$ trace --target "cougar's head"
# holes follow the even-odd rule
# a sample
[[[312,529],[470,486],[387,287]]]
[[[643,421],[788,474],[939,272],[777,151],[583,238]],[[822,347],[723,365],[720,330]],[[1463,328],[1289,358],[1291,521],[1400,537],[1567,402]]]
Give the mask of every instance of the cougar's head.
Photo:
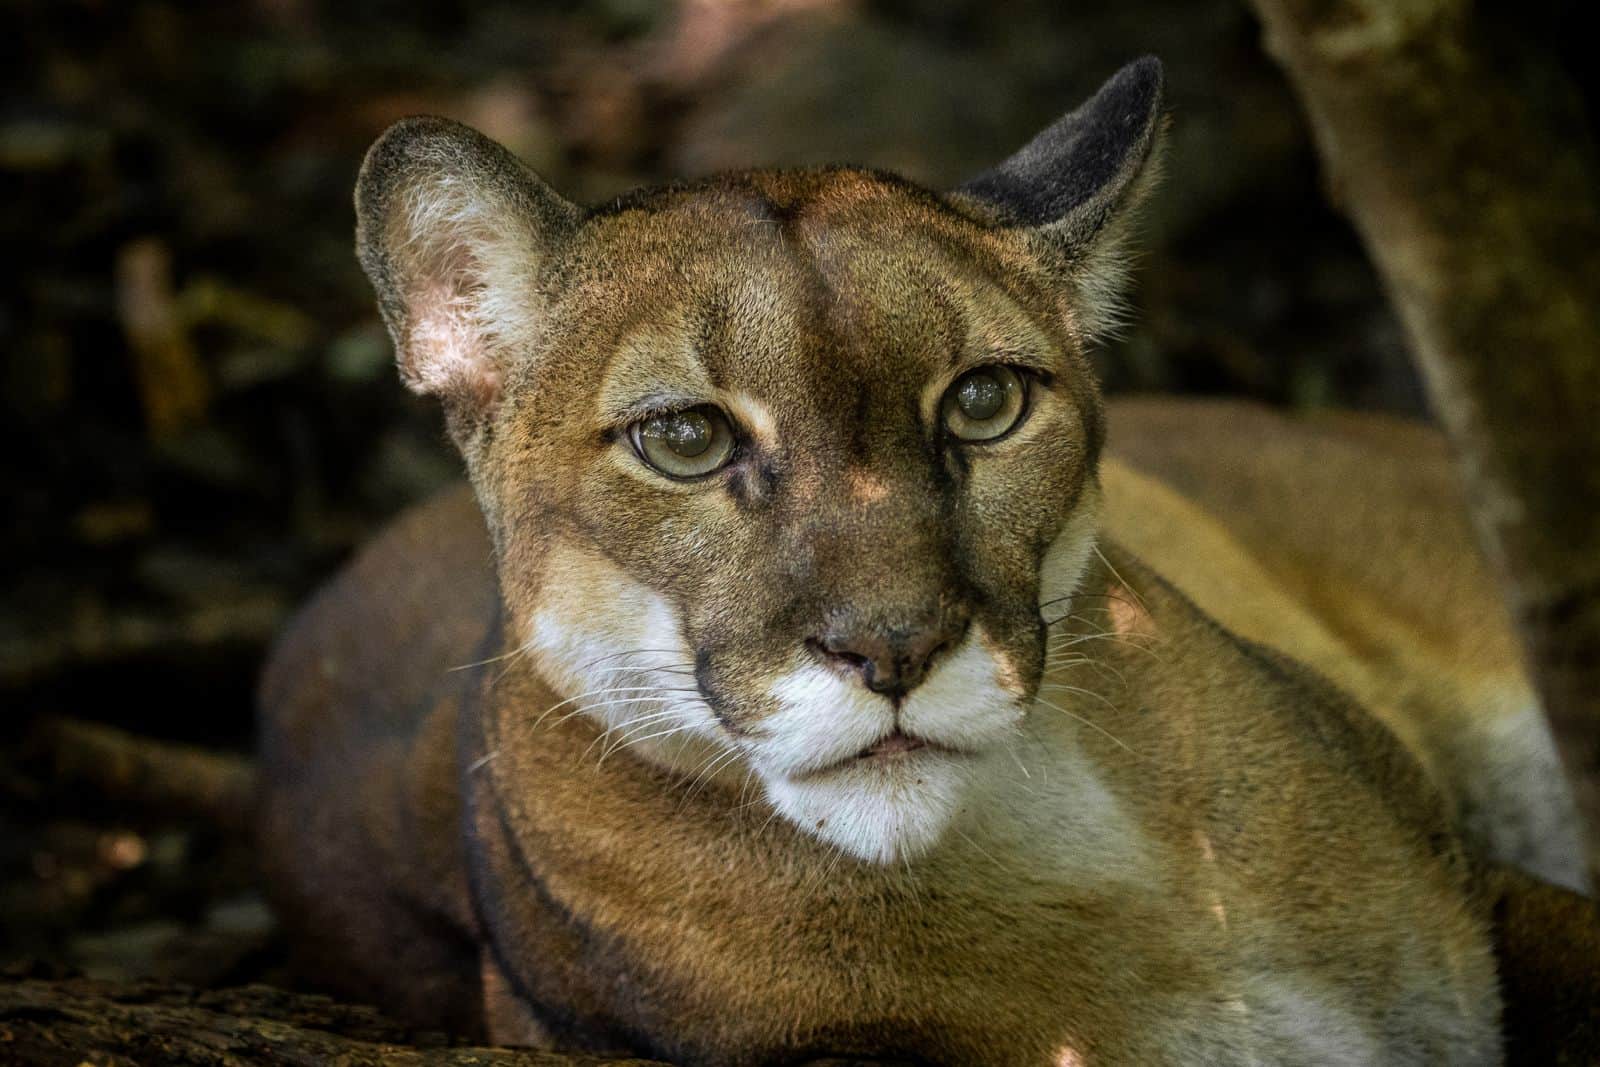
[[[565,704],[527,715],[592,714],[615,743],[691,776],[730,766],[758,775],[773,806],[796,825],[866,860],[914,856],[938,839],[983,763],[1018,736],[1042,676],[1047,605],[1073,590],[1093,545],[1102,414],[1083,348],[1114,311],[1124,219],[1139,193],[1160,118],[1161,66],[1149,58],[1131,65],[1011,158],[953,192],[935,193],[888,174],[849,168],[746,172],[636,193],[593,211],[568,204],[500,147],[456,123],[424,118],[397,124],[371,149],[357,188],[358,244],[411,388],[440,397],[493,535],[509,627]]]

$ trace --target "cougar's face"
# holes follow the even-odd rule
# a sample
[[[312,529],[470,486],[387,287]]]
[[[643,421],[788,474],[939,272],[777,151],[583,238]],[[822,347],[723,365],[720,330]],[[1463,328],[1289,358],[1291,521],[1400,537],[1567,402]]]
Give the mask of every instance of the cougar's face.
[[[736,174],[645,193],[592,212],[564,200],[501,146],[447,119],[413,118],[394,124],[369,150],[356,186],[357,246],[410,388],[439,398],[492,532],[509,625],[561,700],[530,719],[589,714],[606,728],[601,740],[696,778],[749,772],[792,823],[864,859],[891,860],[927,849],[959,810],[967,783],[1023,730],[1044,663],[1042,610],[1074,588],[1092,545],[1100,409],[1078,348],[1113,316],[1129,209],[1141,197],[1161,122],[1162,67],[1149,56],[1131,63],[1011,156],[942,197],[896,179],[851,169]]]
[[[1068,317],[1006,239],[910,186],[856,171],[755,175],[651,195],[591,217],[542,274],[546,315],[530,346],[538,352],[508,375],[479,468],[500,542],[503,586],[528,652],[564,698],[606,726],[609,742],[698,776],[723,767],[753,771],[775,808],[798,826],[864,859],[892,860],[927,849],[959,809],[968,781],[1020,734],[1040,680],[1045,648],[1041,606],[1071,590],[1091,548],[1099,406]]]

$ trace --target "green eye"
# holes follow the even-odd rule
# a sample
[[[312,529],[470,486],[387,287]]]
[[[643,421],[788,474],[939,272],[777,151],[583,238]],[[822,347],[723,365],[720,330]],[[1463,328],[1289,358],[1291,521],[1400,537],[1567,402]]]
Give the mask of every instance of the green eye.
[[[950,433],[960,440],[968,442],[990,441],[1002,437],[1018,424],[1026,406],[1027,390],[1023,378],[1012,368],[996,364],[972,370],[957,380],[947,391],[941,405],[944,422]]]
[[[724,466],[732,455],[735,442],[731,427],[725,415],[716,407],[704,405],[652,417],[630,427],[630,435],[637,453],[645,463],[659,472],[673,478],[692,479],[707,475]]]

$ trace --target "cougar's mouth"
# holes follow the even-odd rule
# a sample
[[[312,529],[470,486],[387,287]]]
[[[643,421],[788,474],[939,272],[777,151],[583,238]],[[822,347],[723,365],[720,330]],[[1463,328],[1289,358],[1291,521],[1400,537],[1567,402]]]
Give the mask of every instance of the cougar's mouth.
[[[908,733],[897,728],[854,754],[818,768],[787,776],[796,781],[812,780],[854,768],[898,765],[937,755],[963,757],[973,755],[972,752]]]
[[[898,728],[857,754],[858,759],[879,757],[893,758],[928,747],[930,743],[923,739],[907,734]]]

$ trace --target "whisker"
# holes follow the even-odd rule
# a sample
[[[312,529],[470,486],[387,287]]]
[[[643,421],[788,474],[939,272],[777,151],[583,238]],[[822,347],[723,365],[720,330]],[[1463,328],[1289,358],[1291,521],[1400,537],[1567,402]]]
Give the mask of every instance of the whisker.
[[[1111,639],[1133,642],[1144,641],[1159,643],[1159,639],[1156,635],[1137,632],[1122,632],[1107,630],[1086,634],[1060,634],[1051,640],[1057,642],[1056,647],[1063,647],[1089,640]]]
[[[904,876],[900,883],[911,899],[914,908],[919,915],[924,909],[922,900],[916,889],[916,877],[911,865],[910,855],[902,854],[902,864]]]
[[[1108,591],[1090,592],[1079,592],[1071,595],[1074,599],[1087,600],[1116,600],[1126,603],[1143,603],[1137,600],[1138,595],[1130,587],[1127,591],[1128,595],[1124,596],[1121,592]]]
[[[1093,662],[1092,658],[1082,653],[1061,652],[1063,653],[1047,654],[1043,662],[1046,667],[1058,667]]]
[[[820,840],[821,844],[831,852],[832,856],[826,867],[820,870],[814,880],[804,893],[803,904],[809,904],[823,892],[845,855],[844,849],[830,841]]]
[[[704,768],[690,785],[687,799],[692,799],[710,780],[709,776],[740,754],[737,748],[730,747],[721,754],[709,760]]]
[[[779,810],[774,806],[767,818],[758,829],[758,836],[766,831],[780,814]]]
[[[950,829],[981,855],[993,862],[1002,872],[1011,873],[1011,869],[977,843],[973,838],[956,826],[952,825]]]
[[[597,762],[597,766],[601,766],[608,757],[614,753],[644,742],[681,734],[693,729],[696,724],[691,722],[681,722],[662,731],[657,731],[638,737],[630,736],[617,743],[610,746],[602,752]]]
[[[517,665],[516,660],[518,657],[511,655],[504,657],[500,657],[510,660],[505,668],[498,672],[488,683],[488,687],[492,689],[497,687],[501,681],[505,679]],[[517,652],[526,652],[528,649],[522,648]]]
[[[526,654],[531,650],[529,645],[524,644],[516,647],[504,653],[481,660],[451,667],[447,669],[447,673],[452,673],[484,666]]]
[[[535,721],[533,725],[538,726],[550,714],[558,709],[591,696],[600,696],[621,693],[699,692],[698,688],[673,688],[653,686],[632,686],[630,687],[609,687],[592,690],[570,696],[546,708]]]
[[[756,773],[754,767],[748,767],[740,791],[734,810],[735,814],[741,816],[752,807],[756,806],[763,798],[759,797],[749,799],[751,786],[756,782]]]
[[[620,651],[601,656],[580,665],[577,670],[581,671],[586,670],[590,667],[607,661],[631,656],[652,654],[681,655],[687,650],[681,648],[671,649],[652,649],[646,648]]]
[[[1020,739],[1025,743],[1039,750],[1042,758],[1037,768],[1043,787],[1048,785],[1050,764],[1049,759],[1052,752],[1052,747],[1042,734],[1037,719],[1030,717],[1021,724],[1017,732]],[[1019,764],[1021,764],[1020,757],[1016,757]]]
[[[1094,545],[1093,550],[1115,579],[1129,593],[1140,608],[1148,610],[1138,592],[1121,575],[1114,566],[1105,556],[1098,545]]]
[[[1019,755],[1011,747],[1007,746],[1006,750],[1018,767],[1025,778],[1031,780],[1031,775],[1022,761]]]
[[[645,674],[655,671],[670,671],[693,667],[692,663],[679,663],[677,664],[654,665],[646,666],[628,665],[604,668],[594,672],[600,675],[605,675],[628,672],[634,672]]]
[[[579,757],[585,756],[598,744],[604,742],[614,734],[622,732],[624,740],[636,730],[646,728],[665,719],[682,716],[683,712],[682,706],[676,705],[620,722],[607,727],[601,731]]]
[[[1036,697],[1035,700],[1039,703],[1063,713],[1096,731],[1129,753],[1137,758],[1144,759],[1141,755],[1109,731],[1087,718],[1042,697]]]
[[[1107,640],[1120,643],[1125,647],[1143,652],[1150,656],[1158,663],[1166,663],[1156,652],[1154,647],[1163,643],[1157,638],[1140,635],[1109,633],[1093,634],[1079,635],[1072,638],[1059,647],[1067,647],[1091,641]],[[1145,644],[1142,640],[1149,640],[1150,644]]]
[[[1119,710],[1117,705],[1112,701],[1104,696],[1091,690],[1062,683],[1047,683],[1040,686],[1041,691],[1052,691],[1069,692],[1097,699],[1108,707],[1114,710]]]
[[[1071,598],[1074,602],[1070,607],[1078,610],[1069,610],[1053,619],[1046,619],[1044,609],[1057,601],[1046,602],[1040,606],[1040,617],[1047,627],[1052,627],[1069,618],[1087,619],[1087,611],[1103,615],[1109,613],[1109,607],[1080,604],[1076,601],[1096,600],[1115,601],[1144,609],[1142,601],[1128,598],[1117,593],[1105,592],[1103,593],[1083,593],[1073,594]]]
[[[1083,656],[1062,661],[1053,664],[1047,661],[1046,671],[1059,670],[1069,667],[1082,665],[1112,676],[1126,689],[1128,683],[1125,675],[1121,671],[1109,664],[1091,657]]]
[[[552,724],[552,728],[559,726],[579,715],[606,707],[621,705],[644,704],[681,704],[680,698],[672,697],[659,697],[640,696],[597,702],[581,705],[560,717]]]

